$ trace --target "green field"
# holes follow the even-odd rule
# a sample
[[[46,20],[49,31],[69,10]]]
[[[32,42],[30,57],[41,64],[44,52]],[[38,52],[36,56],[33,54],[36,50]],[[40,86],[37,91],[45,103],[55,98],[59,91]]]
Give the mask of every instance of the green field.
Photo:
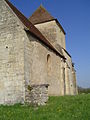
[[[32,107],[25,105],[21,105],[17,104],[19,105],[9,106],[0,106],[0,120],[90,120],[90,94],[83,94],[85,95],[72,96],[56,97],[50,97],[48,102],[46,106],[38,107]]]

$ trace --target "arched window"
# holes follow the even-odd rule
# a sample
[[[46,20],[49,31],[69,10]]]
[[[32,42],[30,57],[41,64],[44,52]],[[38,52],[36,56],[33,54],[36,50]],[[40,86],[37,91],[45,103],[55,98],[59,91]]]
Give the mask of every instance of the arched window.
[[[47,72],[49,76],[51,73],[51,57],[49,53],[47,56]]]

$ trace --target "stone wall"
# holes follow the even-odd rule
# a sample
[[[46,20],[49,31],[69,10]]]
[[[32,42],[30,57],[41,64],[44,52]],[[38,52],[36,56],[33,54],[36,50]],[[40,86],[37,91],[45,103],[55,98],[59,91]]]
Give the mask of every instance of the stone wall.
[[[48,75],[48,83],[50,86],[49,85],[49,89],[48,92],[49,90],[49,95],[54,96],[62,95],[61,90],[62,92],[62,88],[61,75],[61,58],[55,54],[52,53],[54,52],[50,53],[47,54],[50,54],[51,60],[51,66],[50,64],[51,69]]]
[[[45,45],[33,35],[29,32],[26,32],[23,25],[17,17],[8,6],[5,2],[4,0],[0,0],[0,104],[10,104],[17,103],[21,102],[22,103],[31,101],[33,103],[44,104],[47,100],[48,99],[47,94],[56,96],[65,94],[65,90],[69,92],[67,93],[73,94],[73,90],[72,69],[72,63],[71,58],[67,56],[68,55],[64,52],[63,52],[67,60],[66,62],[70,69],[66,70],[67,79],[69,75],[69,81],[65,81],[65,72],[64,67],[65,69],[65,64],[61,57],[59,56],[55,53],[49,48]],[[44,23],[39,26],[37,26],[46,37],[50,40],[53,45],[58,44],[65,48],[65,38],[64,34],[60,30],[55,21],[51,21],[51,22]],[[70,91],[68,90],[69,88],[69,83],[70,81]],[[49,84],[49,87],[47,87],[47,84]],[[32,88],[30,92],[30,87]],[[48,88],[48,93],[47,91]]]
[[[34,85],[30,86],[30,97],[28,99],[30,100],[28,102],[33,105],[45,105],[48,100],[48,84],[41,84],[39,85]]]
[[[61,58],[55,54],[55,53],[42,43],[38,41],[39,40],[29,33],[25,32],[22,24],[17,17],[3,0],[1,1],[0,2],[0,48],[0,69],[0,99],[0,104],[10,104],[20,102],[24,102],[28,100],[28,98],[30,95],[28,87],[29,86],[33,84],[39,85],[43,84],[47,84],[50,83],[49,92],[47,92],[51,95],[60,95],[60,62]],[[48,72],[47,57],[50,53],[51,59],[49,75]]]
[[[29,33],[29,37],[28,35],[25,31],[23,26],[19,19],[17,17],[8,6],[5,2],[6,1],[1,0],[0,3],[0,64],[1,62],[0,67],[0,104],[9,104],[20,103],[18,102],[24,103],[28,98],[26,97],[30,97],[30,95],[28,87],[29,85],[30,87],[31,83],[38,83],[42,84],[46,82],[46,79],[44,79],[44,76],[47,77],[47,74],[44,75],[44,70],[41,78],[40,74],[42,73],[42,69],[41,67],[41,71],[38,75],[39,64],[42,67],[40,60],[41,59],[37,59],[38,54],[37,53],[37,48],[36,44],[37,39]],[[44,86],[42,88],[40,87],[40,89],[41,89],[45,89]],[[38,90],[39,88],[35,88]],[[44,62],[43,60],[42,62]]]
[[[36,84],[36,85],[39,84],[49,84],[48,94],[51,95],[61,95],[61,85],[62,87],[61,82],[61,60],[60,56],[57,55],[51,50],[42,43],[39,40],[27,33],[27,35],[29,39],[30,45],[26,44],[29,46],[25,49],[28,50],[30,50],[25,59],[27,59],[28,62],[25,63],[28,65],[24,65],[29,67],[26,67],[25,72],[27,72],[26,74],[28,78],[28,80],[31,80],[26,83],[28,83],[27,86],[29,85]],[[48,54],[50,57],[49,63],[48,60]],[[30,75],[28,74],[28,70],[30,71]]]
[[[62,90],[61,88],[62,93],[61,91],[60,95],[65,95],[63,94],[69,95],[73,95],[75,94],[74,89],[74,85],[75,87],[73,79],[76,78],[73,76],[76,76],[72,74],[72,61],[71,57],[66,53],[68,52],[66,52],[62,49],[64,55],[66,59],[66,63],[61,63],[59,59],[59,62],[58,61],[57,59],[56,63],[54,61],[53,64],[55,63],[56,64],[58,64],[58,66],[62,66],[60,67],[61,69],[61,74],[59,69],[59,71],[61,78],[61,79],[59,78],[57,79],[60,79],[61,82],[62,80],[61,84],[62,82],[61,86]],[[65,35],[57,24],[55,20],[51,21],[43,23],[37,24],[35,25],[43,34],[54,46],[58,51],[58,48],[57,48],[60,44],[62,48],[66,49],[65,46]],[[64,77],[63,79],[64,73],[62,72],[65,72],[65,83],[64,81]],[[54,73],[52,74],[56,74],[57,73],[58,76],[58,73],[56,72]],[[57,67],[56,71],[57,71],[58,67]],[[65,67],[65,71],[63,71],[64,69]],[[53,89],[51,92],[53,93]],[[59,64],[57,63],[60,63],[60,65]],[[60,49],[59,51],[61,51]],[[54,86],[53,87],[54,89]]]
[[[77,95],[78,93],[78,91],[76,79],[76,72],[74,68],[74,67],[73,65],[72,70],[73,82],[74,90],[74,94]]]
[[[25,91],[24,70],[24,33],[22,25],[18,19],[14,14],[12,11],[5,2],[4,0],[0,0],[0,104],[11,104],[20,102],[24,102],[25,96]]]
[[[74,79],[76,79],[72,72],[73,72],[72,69],[73,69],[72,64],[72,60],[70,56],[63,50],[63,53],[66,58],[65,73],[66,71],[65,75],[66,75],[65,81],[66,79],[66,95],[75,95],[76,93],[74,91],[75,88],[74,83]]]
[[[51,21],[39,24],[35,25],[47,39],[54,45],[58,44],[62,46],[60,47],[63,47],[65,50],[65,36],[61,29],[60,28],[57,24],[55,20]]]

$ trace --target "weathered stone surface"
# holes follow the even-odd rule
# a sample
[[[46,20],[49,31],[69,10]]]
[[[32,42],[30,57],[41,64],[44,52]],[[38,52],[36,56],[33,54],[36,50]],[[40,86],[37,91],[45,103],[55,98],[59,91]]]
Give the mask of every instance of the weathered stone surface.
[[[12,9],[9,9],[4,0],[0,0],[0,87],[0,104],[10,104],[19,102],[23,102],[25,97],[25,91],[24,70],[24,33],[23,28],[20,22],[16,16],[15,16],[11,10]]]
[[[39,24],[37,24],[35,25],[46,38],[54,45],[57,44],[61,45],[61,48],[62,46],[65,50],[65,36],[63,32],[57,24],[55,20],[51,20],[53,21],[46,22]]]
[[[78,93],[77,85],[76,78],[76,72],[74,68],[74,66],[72,66],[72,71],[73,81],[73,85],[74,89],[73,87],[74,91],[74,95],[77,95]]]
[[[72,61],[70,57],[64,50],[61,50],[61,45],[64,49],[65,47],[65,36],[58,26],[55,21],[48,22],[41,24],[35,26],[45,35],[45,36],[51,43],[52,45],[57,46],[58,51],[63,51],[64,56],[66,57],[66,61],[65,61],[48,47],[44,44],[37,38],[29,32],[26,32],[24,29],[25,26],[22,23],[12,10],[9,7],[4,0],[0,0],[0,104],[7,104],[22,103],[27,102],[36,103],[40,105],[45,103],[48,99],[48,95],[52,95],[56,96],[63,95],[72,95],[77,94],[76,79],[76,77],[74,69],[72,65]],[[48,88],[47,84],[49,84]],[[29,88],[31,87],[32,89]]]
[[[40,85],[33,85],[32,84],[31,89],[29,89],[30,91],[30,95],[27,102],[31,103],[29,104],[38,105],[45,105],[45,104],[48,100],[48,84],[42,84]]]
[[[67,61],[63,63],[63,62],[64,61],[60,62],[60,59],[58,63],[58,59],[55,57],[57,63],[55,64],[60,63],[61,64],[57,66],[61,66],[59,71],[61,78],[57,78],[60,80],[60,85],[62,89],[60,89],[60,95],[73,95],[75,94],[74,89],[75,89],[73,79],[75,79],[74,75],[72,73],[72,60],[70,56],[69,56],[67,52],[64,51],[65,47],[65,35],[57,24],[55,20],[50,21],[39,24],[34,25],[43,33],[43,34],[55,47],[61,54],[63,52],[64,57],[65,55],[66,60]],[[63,48],[61,52],[61,48],[61,47],[64,48],[64,49]],[[58,69],[56,69],[55,74],[57,70]],[[54,85],[53,88],[55,88]],[[60,72],[61,69],[61,74]],[[54,72],[53,70],[53,72],[52,75]],[[55,63],[55,61],[53,62]]]
[[[29,52],[27,51],[27,55],[28,53],[30,54],[28,57],[28,54],[25,61],[25,66],[28,66],[26,67],[25,68],[25,74],[26,72],[25,78],[28,77],[26,80],[27,81],[28,84],[32,85],[33,84],[49,84],[48,93],[50,95],[60,95],[61,93],[61,87],[59,86],[62,86],[60,79],[61,79],[61,58],[54,53],[48,48],[43,44],[39,42],[36,38],[28,34],[27,35],[29,39],[26,44],[28,44],[28,42],[30,42],[30,46],[29,44],[28,47]],[[48,56],[49,54],[49,58],[48,60]],[[28,82],[27,80],[31,80],[29,81]],[[28,61],[29,63],[26,62]],[[26,52],[25,53],[26,55]]]

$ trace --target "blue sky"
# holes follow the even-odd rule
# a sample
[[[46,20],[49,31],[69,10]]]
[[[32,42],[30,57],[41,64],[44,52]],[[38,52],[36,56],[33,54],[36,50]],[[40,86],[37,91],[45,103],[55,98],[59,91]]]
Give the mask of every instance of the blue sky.
[[[83,87],[90,87],[90,0],[9,0],[27,17],[29,17],[39,6],[41,3],[51,14],[51,15],[58,19],[61,24],[63,27],[66,33],[66,47],[68,52],[70,53],[75,64],[75,68],[77,73],[77,81],[78,85],[82,86]]]

